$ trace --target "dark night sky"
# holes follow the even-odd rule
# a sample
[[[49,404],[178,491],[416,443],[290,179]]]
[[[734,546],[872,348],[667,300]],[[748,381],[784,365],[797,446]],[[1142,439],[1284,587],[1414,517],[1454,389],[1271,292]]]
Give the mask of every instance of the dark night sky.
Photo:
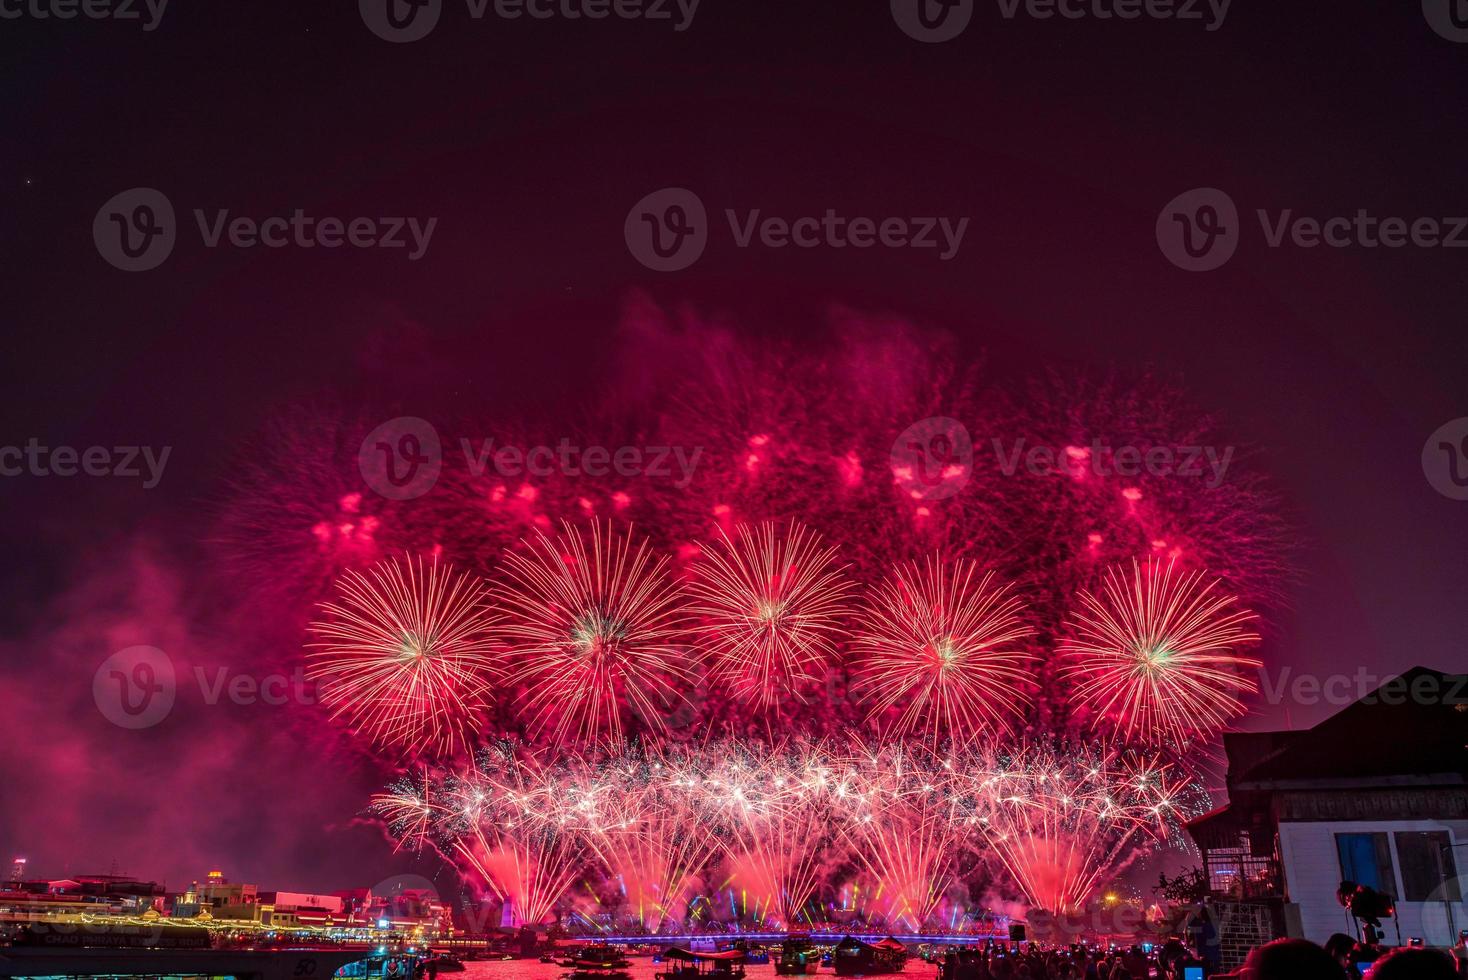
[[[630,290],[732,316],[749,331],[796,336],[816,329],[829,303],[897,313],[951,332],[1001,373],[1047,364],[1151,364],[1183,378],[1196,401],[1260,451],[1303,530],[1302,577],[1270,641],[1272,661],[1303,671],[1466,669],[1468,506],[1434,492],[1419,461],[1428,434],[1468,411],[1467,251],[1267,248],[1253,210],[1292,208],[1301,215],[1468,216],[1462,177],[1468,48],[1433,34],[1416,4],[1235,2],[1218,32],[1196,22],[1003,19],[996,3],[980,3],[968,31],[948,44],[919,44],[897,29],[886,4],[703,0],[688,31],[643,21],[475,21],[453,0],[428,39],[392,46],[369,33],[352,3],[171,3],[156,31],[113,21],[0,20],[5,146],[0,158],[0,239],[6,283],[0,442],[172,445],[167,478],[153,491],[111,480],[1,479],[0,679],[6,698],[52,720],[9,732],[0,752],[0,847],[30,852],[39,871],[118,861],[143,875],[197,876],[207,855],[266,885],[342,888],[405,866],[366,828],[345,829],[374,774],[311,775],[328,785],[309,801],[255,798],[231,766],[307,769],[306,758],[248,728],[200,726],[190,741],[218,743],[218,768],[198,785],[239,787],[234,805],[271,810],[300,837],[280,846],[237,830],[216,834],[217,789],[193,814],[186,784],[175,822],[153,814],[152,769],[58,840],[41,840],[48,772],[86,767],[90,747],[119,737],[89,706],[90,673],[117,638],[88,624],[87,576],[118,542],[143,533],[188,550],[242,440],[285,403],[361,389],[425,416],[465,403],[535,405],[567,398],[606,371],[618,310]],[[690,270],[656,275],[634,261],[621,236],[631,204],[664,185],[694,188],[713,212],[758,207],[771,214],[970,215],[969,234],[955,260],[884,251],[735,249],[726,230]],[[420,262],[387,252],[205,249],[189,221],[170,260],[151,273],[122,273],[101,260],[90,239],[93,215],[110,196],[133,186],[160,188],[184,217],[195,206],[260,216],[301,208],[318,214],[440,216],[431,248]],[[1244,243],[1222,270],[1191,275],[1168,264],[1154,238],[1154,220],[1169,198],[1199,185],[1226,189],[1244,214]],[[190,851],[101,841],[106,825],[131,813],[167,834],[191,834]],[[1314,723],[1323,709],[1273,706],[1247,724]],[[399,372],[364,371],[364,351],[415,351]],[[147,758],[165,770],[173,742]]]

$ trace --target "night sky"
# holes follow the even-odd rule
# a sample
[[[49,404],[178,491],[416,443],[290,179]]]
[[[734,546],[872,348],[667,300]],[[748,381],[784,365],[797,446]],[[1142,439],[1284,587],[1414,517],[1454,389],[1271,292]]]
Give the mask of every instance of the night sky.
[[[1466,670],[1468,503],[1438,493],[1423,471],[1423,445],[1438,427],[1468,414],[1468,250],[1269,245],[1255,212],[1450,219],[1468,214],[1462,171],[1468,46],[1437,35],[1417,4],[1234,2],[1215,31],[1202,21],[1005,18],[1000,2],[978,2],[967,30],[945,43],[921,43],[900,30],[887,4],[702,0],[684,31],[672,20],[475,17],[452,0],[427,38],[393,45],[372,34],[353,3],[172,3],[152,31],[142,21],[36,19],[28,5],[0,23],[6,89],[0,199],[6,301],[0,445],[171,446],[163,479],[1,477],[0,850],[27,854],[40,874],[122,869],[177,884],[215,867],[264,887],[347,888],[409,869],[435,876],[439,862],[399,856],[358,813],[383,774],[364,761],[321,762],[323,735],[241,706],[189,710],[144,733],[120,732],[96,711],[92,674],[113,650],[144,643],[243,671],[242,652],[281,641],[229,619],[217,585],[204,597],[212,527],[245,447],[283,410],[323,402],[428,418],[510,409],[533,416],[578,400],[620,365],[617,323],[630,296],[726,319],[743,335],[817,341],[835,305],[945,330],[995,378],[1057,367],[1150,367],[1181,382],[1274,481],[1299,533],[1298,575],[1263,651],[1273,669],[1389,675],[1415,665]],[[946,262],[932,249],[738,248],[723,211],[970,218],[960,250]],[[207,248],[193,221],[194,208],[259,218],[279,214],[438,217],[428,249]],[[708,249],[689,269],[661,274],[639,264],[622,237],[636,201],[665,186],[693,189],[713,221]],[[99,256],[91,230],[103,202],[135,186],[162,190],[180,216],[177,246],[158,269],[125,273]],[[1214,272],[1184,272],[1160,250],[1154,229],[1165,204],[1198,186],[1226,191],[1240,213],[1238,252]],[[1313,725],[1329,707],[1262,703],[1245,728]]]

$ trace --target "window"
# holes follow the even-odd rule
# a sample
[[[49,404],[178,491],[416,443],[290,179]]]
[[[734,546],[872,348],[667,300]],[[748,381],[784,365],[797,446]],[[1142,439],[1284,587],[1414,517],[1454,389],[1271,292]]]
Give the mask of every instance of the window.
[[[1342,881],[1350,881],[1367,886],[1389,895],[1396,896],[1395,878],[1387,833],[1339,833],[1335,835],[1342,877]]]
[[[1446,831],[1400,832],[1395,834],[1397,851],[1401,867],[1404,898],[1408,901],[1460,901],[1461,897],[1449,836]]]

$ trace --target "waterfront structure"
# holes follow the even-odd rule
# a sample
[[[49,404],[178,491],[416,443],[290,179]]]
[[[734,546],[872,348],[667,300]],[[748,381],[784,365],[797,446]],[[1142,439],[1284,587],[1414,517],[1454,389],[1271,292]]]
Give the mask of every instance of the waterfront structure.
[[[120,875],[80,875],[71,878],[26,880],[13,880],[0,887],[0,920],[16,921],[29,918],[71,914],[135,916],[160,906],[164,897],[164,888],[155,882],[143,881]]]
[[[1302,937],[1319,943],[1339,932],[1361,936],[1360,924],[1336,896],[1343,882],[1366,885],[1395,899],[1395,916],[1383,920],[1384,941],[1391,946],[1417,938],[1429,945],[1453,946],[1468,922],[1458,865],[1468,859],[1468,678],[1418,667],[1382,685],[1310,730],[1225,734],[1229,804],[1191,822],[1187,829],[1202,852],[1227,965],[1243,950],[1276,936]]]
[[[378,894],[368,887],[330,893],[310,893],[280,890],[263,891],[255,884],[230,881],[217,869],[181,892],[169,895],[161,884],[120,875],[85,875],[61,879],[14,880],[0,883],[0,937],[11,934],[30,923],[80,923],[124,926],[161,920],[183,922],[230,934],[289,933],[308,938],[378,942],[394,936],[420,942],[437,940],[454,934],[449,910],[430,889],[401,889],[391,894]]]

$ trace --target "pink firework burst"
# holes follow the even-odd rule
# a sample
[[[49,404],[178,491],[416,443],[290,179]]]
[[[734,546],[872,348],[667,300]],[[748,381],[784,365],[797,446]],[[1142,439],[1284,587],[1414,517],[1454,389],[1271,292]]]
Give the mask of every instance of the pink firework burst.
[[[1018,646],[1035,631],[1024,622],[1024,606],[1007,585],[966,559],[948,565],[932,555],[922,565],[907,562],[896,566],[891,577],[875,589],[854,645],[858,655],[856,670],[865,695],[870,698],[869,722],[898,709],[890,729],[900,734],[922,733],[930,746],[936,747],[945,735],[958,745],[991,731],[1007,728],[1030,701],[1023,688],[1032,677],[1027,664],[1035,658]]]
[[[666,573],[667,558],[654,558],[645,539],[634,545],[631,533],[621,534],[597,524],[587,536],[567,523],[556,540],[537,532],[524,552],[510,552],[504,558],[504,581],[495,586],[495,598],[505,617],[497,632],[511,652],[510,677],[525,688],[523,706],[534,734],[549,731],[558,743],[571,736],[590,740],[602,732],[619,739],[624,734],[623,701],[646,728],[664,729],[663,715],[678,703],[694,680],[686,647],[681,644],[685,619],[679,605],[680,593]]]
[[[451,754],[465,746],[481,727],[499,669],[490,633],[494,617],[484,602],[486,589],[476,577],[455,572],[435,560],[425,565],[421,559],[388,559],[362,573],[347,571],[338,582],[338,600],[322,604],[325,616],[309,627],[318,638],[307,655],[309,679],[322,681],[322,700],[340,717],[378,743],[429,754]]]
[[[836,548],[821,548],[819,535],[794,521],[780,534],[772,522],[752,527],[741,524],[732,536],[720,531],[721,539],[699,565],[691,592],[696,602],[690,611],[703,619],[714,678],[726,685],[735,697],[762,709],[772,708],[786,695],[800,700],[802,687],[817,678],[833,659],[847,609],[848,587],[836,563]]]
[[[1062,671],[1076,682],[1076,696],[1081,703],[1113,721],[1123,736],[1154,743],[1170,740],[1183,744],[1193,737],[1207,738],[1245,710],[1238,695],[1257,690],[1256,683],[1242,672],[1261,663],[1235,651],[1260,639],[1248,626],[1256,618],[1251,611],[1237,607],[1235,597],[1223,594],[1202,570],[1179,571],[1173,561],[1149,560],[1144,563],[1133,561],[1130,574],[1114,567],[1107,570],[1099,595],[1082,590],[1069,635],[1061,641]]]

